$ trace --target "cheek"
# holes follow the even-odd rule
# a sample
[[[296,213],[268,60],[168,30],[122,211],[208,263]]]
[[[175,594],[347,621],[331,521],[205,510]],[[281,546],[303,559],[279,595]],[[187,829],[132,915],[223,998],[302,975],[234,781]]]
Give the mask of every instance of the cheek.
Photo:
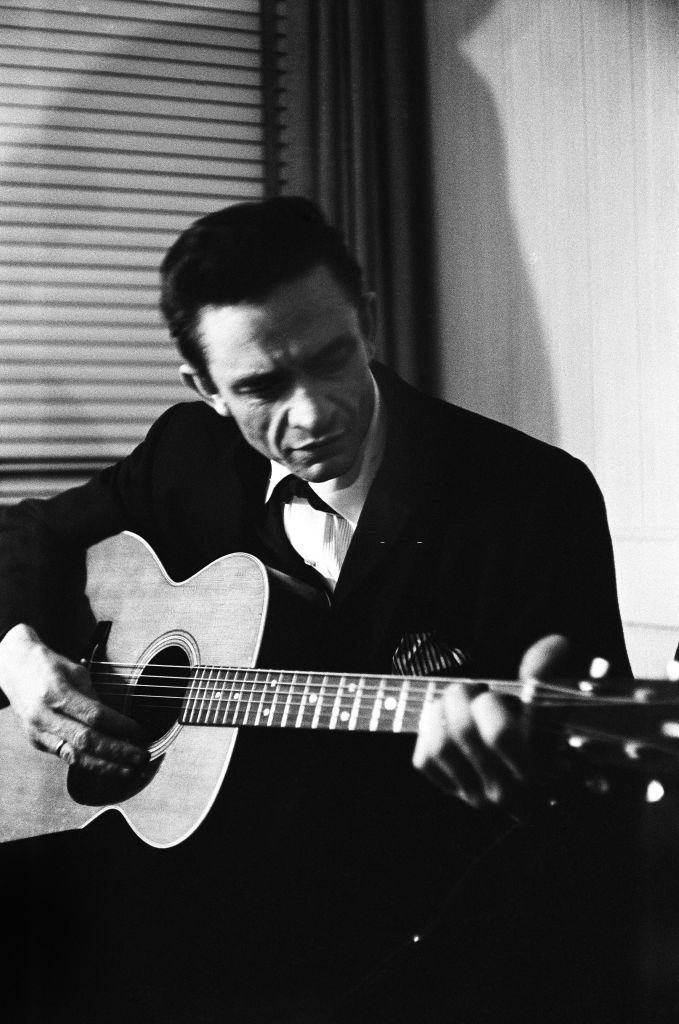
[[[251,441],[261,441],[267,437],[269,419],[267,414],[261,410],[248,407],[247,405],[238,407],[231,406],[231,410],[241,432],[245,438]]]

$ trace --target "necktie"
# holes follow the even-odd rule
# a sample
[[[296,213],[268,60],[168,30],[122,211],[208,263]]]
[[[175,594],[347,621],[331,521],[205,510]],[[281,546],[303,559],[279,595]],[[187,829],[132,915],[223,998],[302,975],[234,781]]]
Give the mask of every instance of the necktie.
[[[305,499],[310,506],[319,511],[332,515],[339,515],[317,495],[307,482],[291,474],[283,479],[275,488],[271,498],[279,501],[281,505],[292,500],[293,496]]]

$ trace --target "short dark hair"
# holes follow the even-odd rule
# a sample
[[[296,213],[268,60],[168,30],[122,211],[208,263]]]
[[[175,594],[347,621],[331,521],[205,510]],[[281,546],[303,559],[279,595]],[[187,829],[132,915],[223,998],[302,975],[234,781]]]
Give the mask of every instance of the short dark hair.
[[[197,330],[200,313],[205,307],[229,305],[244,301],[261,301],[278,285],[301,276],[320,264],[327,266],[352,302],[358,306],[363,292],[363,278],[360,266],[348,249],[340,233],[327,222],[316,204],[302,197],[279,197],[266,200],[234,204],[198,219],[176,239],[162,261],[160,308],[181,355],[209,381],[206,359]]]

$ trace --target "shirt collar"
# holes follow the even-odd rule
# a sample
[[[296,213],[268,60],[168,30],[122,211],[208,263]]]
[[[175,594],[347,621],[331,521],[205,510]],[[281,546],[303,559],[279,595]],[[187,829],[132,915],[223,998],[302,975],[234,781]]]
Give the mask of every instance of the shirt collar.
[[[355,528],[366,500],[370,488],[382,460],[386,434],[386,416],[383,401],[373,376],[374,406],[369,427],[358,457],[359,468],[356,474],[356,465],[340,477],[319,483],[309,483],[313,491],[336,512]],[[270,478],[264,502],[269,500],[277,484],[291,473],[286,467],[272,460]]]

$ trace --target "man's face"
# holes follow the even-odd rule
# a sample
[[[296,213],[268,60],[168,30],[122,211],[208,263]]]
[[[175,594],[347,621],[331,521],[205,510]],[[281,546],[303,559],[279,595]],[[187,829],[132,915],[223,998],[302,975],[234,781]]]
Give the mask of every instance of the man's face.
[[[326,266],[319,266],[303,276],[278,286],[263,302],[204,308],[198,324],[214,388],[211,403],[222,415],[232,415],[246,440],[260,453],[280,463],[303,479],[317,483],[343,475],[353,466],[366,435],[373,411],[374,394],[371,370],[373,309],[367,297],[361,310],[356,308]]]

